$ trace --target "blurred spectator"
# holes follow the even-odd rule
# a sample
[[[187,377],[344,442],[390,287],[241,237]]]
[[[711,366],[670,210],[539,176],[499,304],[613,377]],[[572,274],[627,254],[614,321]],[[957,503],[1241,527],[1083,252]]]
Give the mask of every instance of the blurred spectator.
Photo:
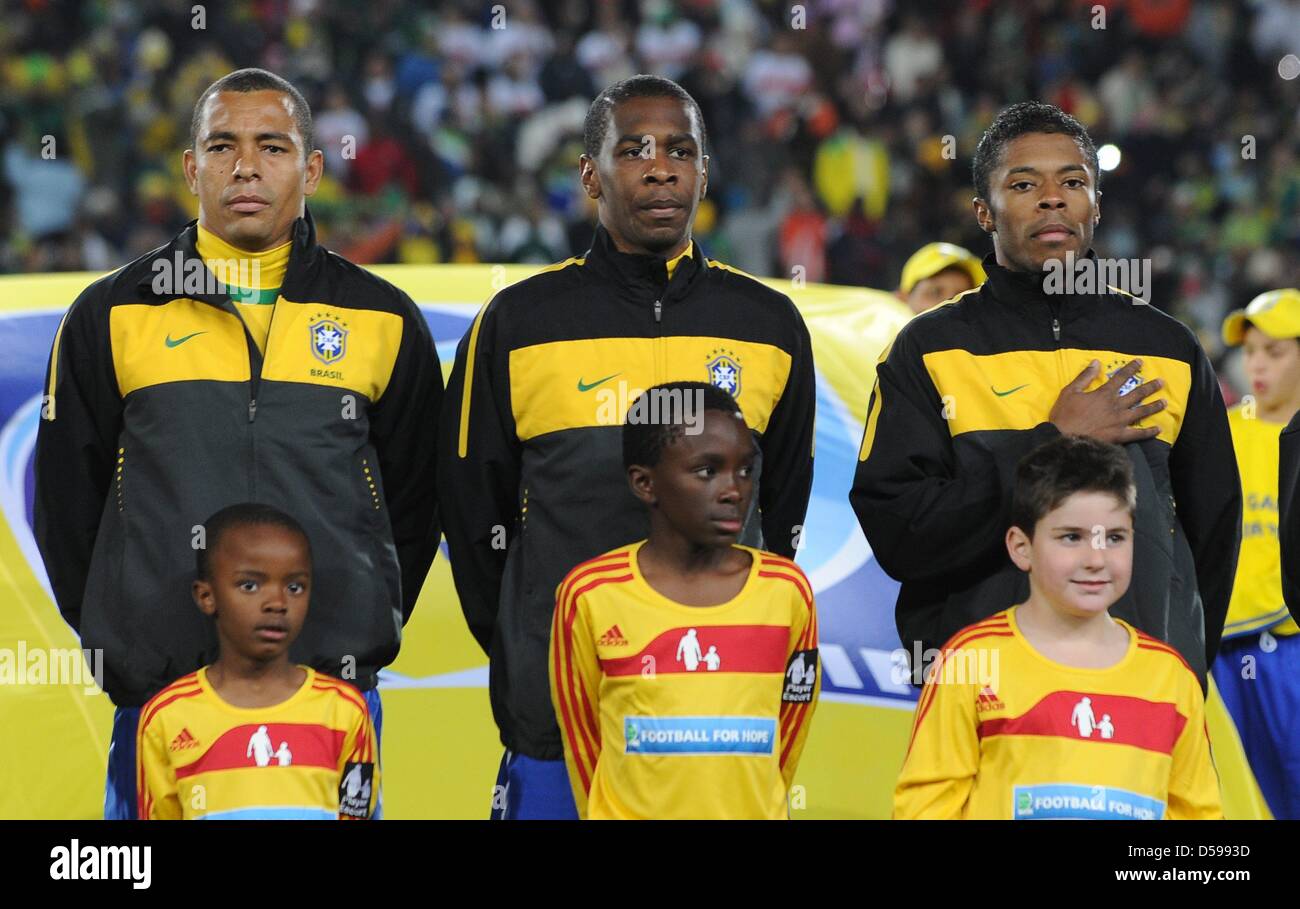
[[[409,195],[414,195],[419,185],[414,163],[405,146],[390,130],[385,118],[375,113],[368,123],[368,138],[365,144],[359,146],[348,177],[348,188],[366,195],[374,195],[394,184]]]
[[[635,46],[645,71],[676,79],[687,69],[693,56],[700,49],[702,40],[700,27],[690,20],[679,17],[672,3],[667,0],[643,0],[644,20],[636,32]]]
[[[45,135],[29,148],[19,141],[11,142],[4,151],[3,162],[5,179],[14,188],[18,228],[36,241],[47,235],[64,233],[72,226],[85,185],[85,179],[70,159],[71,149],[66,141],[60,142],[57,136]]]
[[[545,62],[538,77],[539,85],[547,102],[564,101],[574,97],[583,98],[589,103],[598,91],[588,71],[574,56],[575,46],[573,36],[565,31],[559,35],[554,54]]]
[[[782,276],[799,277],[808,282],[824,282],[826,278],[826,263],[827,219],[817,207],[807,182],[795,168],[786,174],[785,188],[788,198],[788,209],[779,227],[779,255],[782,268]]]
[[[912,15],[906,18],[903,29],[888,40],[885,51],[884,59],[892,90],[900,102],[906,103],[915,96],[923,81],[934,77],[938,72],[943,60],[943,48],[927,28],[925,19]]]
[[[743,82],[746,95],[759,115],[765,117],[780,109],[792,107],[813,88],[813,71],[807,59],[794,51],[794,39],[788,32],[777,32],[770,50],[760,49],[751,55],[747,64]]]
[[[322,150],[326,165],[326,173],[343,182],[347,182],[352,161],[355,157],[358,149],[366,144],[369,138],[369,127],[363,115],[352,106],[346,91],[341,85],[334,84],[329,87],[325,109],[314,113],[315,143]]]
[[[1273,57],[1280,57],[1288,53],[1295,54],[1300,52],[1296,37],[1300,35],[1300,0],[1263,0],[1257,7],[1257,12],[1252,31],[1252,44],[1257,55],[1263,60],[1274,63]]]

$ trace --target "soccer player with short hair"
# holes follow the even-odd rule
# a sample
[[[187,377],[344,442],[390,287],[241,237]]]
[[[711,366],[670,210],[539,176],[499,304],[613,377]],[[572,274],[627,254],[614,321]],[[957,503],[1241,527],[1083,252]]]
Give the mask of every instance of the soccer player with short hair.
[[[1003,110],[981,138],[973,160],[975,218],[992,239],[994,252],[982,262],[988,279],[976,289],[909,321],[880,358],[850,500],[880,567],[902,584],[895,611],[900,638],[909,654],[934,648],[971,623],[988,618],[1027,595],[1025,579],[1008,560],[1002,543],[1016,464],[1030,449],[1066,433],[1124,445],[1138,484],[1134,584],[1113,613],[1169,642],[1186,658],[1203,682],[1216,654],[1229,600],[1240,533],[1241,493],[1223,399],[1211,364],[1192,331],[1145,301],[1096,280],[1106,276],[1090,246],[1101,215],[1096,146],[1081,123],[1050,104],[1026,101]]]
[[[1017,569],[1029,575],[1028,599],[957,632],[933,663],[916,710],[908,752],[895,790],[894,817],[901,819],[1208,819],[1222,817],[1218,781],[1211,758],[1201,687],[1194,672],[1174,648],[1109,615],[1108,609],[1127,591],[1132,573],[1136,489],[1131,462],[1120,448],[1085,437],[1062,436],[1029,453],[1018,466],[1005,548]]]
[[[166,244],[90,285],[69,308],[54,339],[35,454],[34,531],[61,613],[89,649],[103,649],[105,690],[116,705],[105,795],[105,818],[131,819],[137,803],[134,747],[140,707],[158,691],[215,658],[217,641],[211,625],[187,605],[196,528],[221,507],[244,500],[260,501],[296,514],[316,543],[318,589],[313,618],[295,645],[295,659],[356,683],[381,728],[378,671],[392,661],[438,546],[434,447],[443,388],[441,371],[427,323],[411,299],[400,289],[320,246],[306,203],[321,179],[323,156],[314,146],[308,103],[289,82],[265,70],[245,68],[215,81],[196,102],[182,168],[200,209],[197,219]]]
[[[193,598],[200,612],[213,621],[219,643],[217,660],[164,688],[141,708],[137,747],[138,818],[143,819],[368,819],[375,809],[380,791],[374,727],[364,697],[350,684],[289,660],[288,652],[306,620],[312,593],[312,547],[305,531],[291,516],[269,506],[245,503],[224,508],[205,522],[206,546],[198,549]]]
[[[1300,290],[1289,288],[1260,293],[1245,309],[1232,312],[1223,322],[1222,335],[1228,347],[1243,346],[1251,394],[1228,411],[1242,487],[1244,506],[1241,550],[1219,659],[1213,668],[1216,684],[1240,734],[1249,763],[1272,814],[1279,819],[1300,819],[1300,727],[1293,719],[1300,715],[1300,631],[1283,598],[1279,528],[1279,438],[1284,428],[1300,410]]]
[[[547,690],[547,650],[556,586],[574,565],[647,536],[647,517],[628,492],[621,457],[621,428],[628,403],[646,388],[672,381],[707,381],[732,395],[745,410],[762,455],[752,512],[744,514],[742,540],[793,558],[811,491],[815,394],[813,356],[807,327],[789,297],[706,255],[691,236],[696,210],[708,187],[707,139],[698,105],[680,85],[657,76],[639,75],[606,88],[592,103],[586,125],[579,180],[597,206],[599,222],[590,251],[501,290],[482,310],[459,346],[443,414],[438,493],[457,592],[470,630],[490,660],[490,701],[504,747],[493,814],[506,819],[576,817],[564,762],[561,734]]]
[[[737,543],[752,496],[758,449],[734,397],[709,384],[677,381],[649,389],[630,406],[623,432],[623,458],[631,490],[651,519],[649,537],[577,565],[557,587],[550,660],[551,697],[564,734],[565,757],[579,815],[584,819],[688,818],[774,819],[788,817],[787,798],[808,731],[819,687],[816,615],[811,584],[792,560]]]

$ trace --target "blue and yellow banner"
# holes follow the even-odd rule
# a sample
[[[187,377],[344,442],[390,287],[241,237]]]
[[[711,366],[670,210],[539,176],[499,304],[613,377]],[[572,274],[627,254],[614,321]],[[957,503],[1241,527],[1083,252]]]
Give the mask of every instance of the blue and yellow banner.
[[[890,294],[864,289],[768,280],[769,284],[794,298],[813,338],[818,381],[815,480],[799,562],[816,589],[823,667],[821,700],[796,780],[795,818],[888,818],[893,784],[901,764],[915,698],[901,665],[892,609],[898,587],[878,566],[847,502],[878,356],[911,313]],[[49,350],[63,312],[95,274],[0,277],[0,468],[0,721],[8,746],[0,755],[0,818],[93,818],[102,816],[107,751],[113,708],[106,696],[81,682],[52,684],[53,672],[36,679],[31,654],[69,653],[80,644],[56,609],[32,533],[32,459]],[[488,701],[486,659],[464,627],[443,548],[425,584],[396,662],[381,674],[385,816],[391,818],[487,818],[501,752]],[[379,266],[372,270],[401,287],[419,304],[429,323],[445,372],[450,370],[457,344],[480,307],[496,290],[536,271],[532,266]],[[1229,818],[1265,816],[1235,731],[1215,695],[1210,708],[1211,733]]]

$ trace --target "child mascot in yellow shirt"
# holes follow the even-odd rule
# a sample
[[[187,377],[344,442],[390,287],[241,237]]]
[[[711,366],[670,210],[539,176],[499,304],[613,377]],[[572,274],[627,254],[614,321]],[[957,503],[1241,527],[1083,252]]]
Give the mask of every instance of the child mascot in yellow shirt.
[[[904,819],[1178,819],[1221,818],[1219,783],[1211,760],[1200,681],[1175,649],[1107,613],[1128,588],[1132,571],[1134,486],[1131,463],[1121,448],[1087,438],[1062,436],[1030,452],[1018,465],[1006,546],[1013,563],[1030,577],[1029,599],[958,632],[930,668],[916,711],[908,752],[894,794],[894,817]]]

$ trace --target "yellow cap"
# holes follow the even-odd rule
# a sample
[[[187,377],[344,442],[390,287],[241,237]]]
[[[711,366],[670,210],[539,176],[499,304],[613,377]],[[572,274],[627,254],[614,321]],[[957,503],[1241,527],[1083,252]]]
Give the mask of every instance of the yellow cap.
[[[911,256],[903,267],[900,285],[902,293],[907,294],[921,281],[937,274],[947,268],[955,266],[963,269],[969,274],[974,286],[979,286],[987,279],[979,258],[965,248],[945,242],[937,242],[925,245]]]
[[[1222,337],[1227,346],[1236,346],[1242,344],[1245,337],[1247,320],[1273,339],[1300,338],[1300,290],[1293,288],[1266,291],[1253,299],[1245,309],[1234,311],[1227,316],[1222,327]]]

